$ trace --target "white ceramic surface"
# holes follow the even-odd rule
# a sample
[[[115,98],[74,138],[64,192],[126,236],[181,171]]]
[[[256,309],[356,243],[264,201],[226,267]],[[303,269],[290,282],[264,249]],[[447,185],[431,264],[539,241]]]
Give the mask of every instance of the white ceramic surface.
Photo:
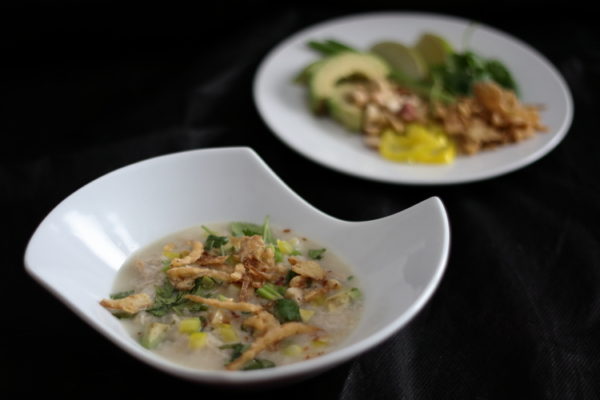
[[[549,127],[549,131],[519,144],[505,146],[469,157],[459,157],[452,165],[442,166],[410,165],[390,162],[364,146],[358,135],[349,133],[331,119],[312,115],[307,106],[307,89],[292,82],[293,78],[304,66],[318,58],[317,54],[306,46],[307,41],[333,38],[349,44],[358,49],[367,49],[377,41],[394,40],[410,44],[415,43],[421,33],[428,31],[442,35],[458,50],[462,49],[463,37],[471,22],[460,18],[438,15],[414,13],[374,13],[341,18],[322,23],[298,32],[280,44],[269,53],[257,71],[254,84],[254,98],[261,115],[274,133],[285,143],[295,150],[314,161],[338,171],[369,179],[393,183],[422,184],[445,184],[467,182],[489,178],[510,172],[534,162],[549,152],[562,140],[571,124],[573,109],[570,91],[561,75],[542,55],[525,43],[507,34],[485,25],[477,24],[469,39],[469,48],[487,58],[496,58],[504,62],[513,73],[520,87],[523,103],[542,104],[546,107],[541,114],[543,123]]]
[[[182,152],[150,159],[120,169],[99,178],[80,189],[60,203],[42,222],[31,239],[25,254],[26,270],[84,320],[128,353],[157,368],[180,377],[211,384],[239,385],[280,383],[307,377],[332,367],[371,348],[386,339],[409,321],[423,306],[438,285],[446,264],[449,248],[449,227],[444,207],[438,198],[431,198],[392,216],[367,222],[348,222],[333,218],[314,208],[289,189],[266,165],[255,152],[247,148],[223,148]],[[269,214],[272,224],[289,227],[323,244],[348,262],[361,282],[365,297],[365,313],[357,329],[348,339],[342,349],[318,358],[272,369],[252,371],[202,371],[181,366],[160,357],[140,346],[123,328],[120,322],[97,303],[108,296],[118,270],[133,252],[158,239],[184,228],[212,222],[235,221],[261,222]]]

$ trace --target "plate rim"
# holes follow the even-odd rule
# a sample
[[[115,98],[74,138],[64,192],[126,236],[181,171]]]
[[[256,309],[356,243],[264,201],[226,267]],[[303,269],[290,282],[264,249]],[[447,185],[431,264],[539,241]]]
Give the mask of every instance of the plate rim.
[[[324,20],[302,28],[287,36],[268,51],[259,64],[254,75],[253,84],[253,98],[255,106],[261,118],[276,137],[295,152],[317,164],[343,174],[368,180],[391,184],[398,184],[423,186],[432,185],[450,185],[481,181],[505,175],[530,165],[547,155],[564,139],[572,124],[574,112],[573,98],[568,84],[556,66],[544,55],[535,48],[512,34],[501,30],[485,23],[449,14],[414,11],[374,11],[370,12],[348,14]],[[397,177],[380,176],[341,166],[331,161],[316,157],[308,151],[293,145],[285,135],[277,130],[274,123],[269,117],[269,113],[260,92],[265,82],[265,73],[270,63],[277,59],[277,55],[297,39],[319,29],[336,24],[365,21],[389,17],[394,18],[422,18],[457,23],[464,25],[476,23],[477,27],[491,34],[500,36],[531,54],[547,71],[555,80],[561,93],[566,106],[564,110],[565,116],[553,137],[549,141],[525,156],[490,170],[474,171],[466,176],[452,177],[452,175],[424,179],[401,175]]]

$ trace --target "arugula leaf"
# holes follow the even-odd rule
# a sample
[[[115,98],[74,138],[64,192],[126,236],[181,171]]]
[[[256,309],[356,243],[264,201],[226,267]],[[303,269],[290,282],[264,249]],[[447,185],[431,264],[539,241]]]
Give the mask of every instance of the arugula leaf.
[[[205,246],[206,250],[210,250],[215,248],[219,248],[227,243],[228,243],[228,238],[225,236],[218,236],[210,234],[207,238],[205,244]]]
[[[133,294],[134,294],[134,290],[127,290],[129,291],[124,291],[111,294],[110,297],[111,299],[116,300],[125,298]]]
[[[320,249],[313,249],[308,251],[308,254],[310,258],[318,260],[322,259],[324,254],[326,250],[327,249],[324,248]]]
[[[234,343],[232,344],[228,344],[220,346],[219,349],[232,349],[231,357],[229,362],[232,362],[241,356],[250,346],[250,344]]]
[[[283,298],[275,301],[274,307],[275,315],[280,322],[302,321],[301,317],[298,304],[294,300]]]
[[[253,359],[247,363],[242,369],[245,370],[254,370],[259,369],[272,368],[276,366],[277,365],[273,362],[269,360],[265,359]]]

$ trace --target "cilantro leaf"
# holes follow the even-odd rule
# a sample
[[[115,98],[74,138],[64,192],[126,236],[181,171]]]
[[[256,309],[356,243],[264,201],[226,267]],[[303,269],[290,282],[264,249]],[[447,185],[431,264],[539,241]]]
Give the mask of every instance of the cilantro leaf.
[[[220,236],[212,235],[213,234],[209,235],[205,243],[205,246],[206,250],[210,250],[215,248],[219,248],[227,243],[228,243],[228,238],[224,236]]]
[[[233,236],[245,236],[262,235],[263,231],[261,226],[255,224],[240,222],[235,222],[230,225],[230,229]]]
[[[230,225],[230,229],[233,236],[252,236],[257,235],[262,236],[265,243],[274,244],[275,240],[270,227],[270,221],[269,216],[266,216],[262,226],[260,226],[255,224],[242,222],[234,222]]]
[[[273,362],[269,360],[265,359],[254,359],[245,364],[245,365],[242,370],[252,370],[268,368],[272,368],[276,366],[277,365]]]
[[[220,346],[219,349],[232,349],[231,357],[229,362],[232,362],[241,356],[250,346],[249,344],[235,343],[231,344],[228,344]]]
[[[156,292],[153,306],[145,311],[157,317],[161,317],[172,311],[178,314],[182,314],[185,309],[191,312],[198,312],[207,310],[206,305],[194,302],[184,298],[184,294],[189,293],[175,289],[168,279],[165,279],[163,285],[156,287]]]
[[[274,307],[275,315],[278,319],[282,323],[294,321],[301,321],[301,317],[298,304],[294,300],[283,298],[275,301]]]

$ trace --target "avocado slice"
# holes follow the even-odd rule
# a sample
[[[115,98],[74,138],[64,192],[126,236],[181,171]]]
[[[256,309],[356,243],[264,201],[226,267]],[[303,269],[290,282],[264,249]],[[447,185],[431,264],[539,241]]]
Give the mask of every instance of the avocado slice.
[[[304,68],[295,76],[294,81],[295,83],[304,84],[308,84],[308,81],[309,83],[311,77],[315,70],[317,70],[324,60],[319,60],[309,64]]]
[[[329,97],[326,101],[330,115],[337,121],[351,131],[360,131],[362,126],[363,114],[363,110],[348,100],[350,95],[357,88],[357,84],[347,83],[343,83],[336,86]]]
[[[318,113],[324,111],[326,99],[331,96],[340,80],[353,76],[362,76],[368,79],[383,79],[387,77],[390,71],[388,65],[376,55],[368,53],[342,52],[326,59],[312,72],[309,83],[311,108]]]
[[[156,348],[166,335],[167,330],[169,329],[169,325],[162,323],[155,322],[151,323],[144,333],[141,339],[141,343],[143,347],[150,349]]]

